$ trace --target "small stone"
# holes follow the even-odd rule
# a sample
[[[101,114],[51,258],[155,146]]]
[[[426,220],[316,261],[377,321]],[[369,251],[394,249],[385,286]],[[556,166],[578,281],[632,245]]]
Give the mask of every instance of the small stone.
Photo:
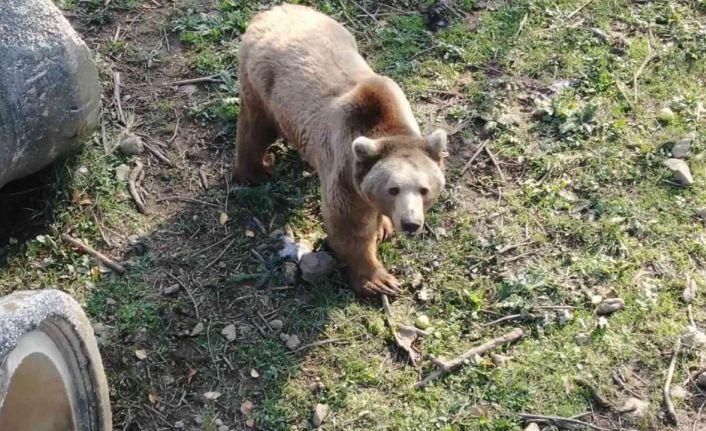
[[[597,314],[602,315],[606,315],[611,314],[624,308],[625,306],[624,300],[621,298],[608,298],[601,302],[597,310]]]
[[[231,324],[223,328],[221,332],[222,335],[230,342],[232,342],[236,340],[236,329],[235,325]]]
[[[689,325],[686,330],[686,332],[682,337],[682,342],[686,348],[697,348],[706,345],[706,335],[696,327]]]
[[[601,303],[603,299],[604,298],[600,295],[592,295],[591,298],[591,304],[593,305],[597,305]]]
[[[696,283],[693,279],[689,279],[686,284],[684,291],[683,289],[682,297],[684,301],[688,304],[692,302],[695,299],[696,295],[696,287],[697,289]]]
[[[217,400],[222,394],[220,392],[214,391],[210,391],[203,394],[204,398],[211,401]]]
[[[119,143],[119,149],[123,154],[128,155],[137,155],[143,152],[144,144],[140,137],[130,133],[125,136]]]
[[[225,425],[221,425],[220,427],[219,425],[218,431],[229,431],[229,427]]]
[[[597,328],[602,330],[603,329],[607,328],[609,326],[608,319],[604,316],[600,316],[597,323]]]
[[[174,428],[179,429],[183,429],[185,426],[184,421],[181,420],[174,423]]]
[[[665,164],[671,172],[678,183],[683,186],[687,186],[691,185],[694,181],[691,172],[687,163],[680,159],[670,158],[665,161]]]
[[[330,254],[323,252],[316,252],[312,253],[309,253],[303,256],[300,262],[300,267],[302,274],[302,279],[310,283],[315,284],[330,275],[334,268],[334,261]]]
[[[499,354],[495,353],[491,354],[491,359],[493,363],[496,367],[501,367],[507,362],[509,358],[506,356]]]
[[[163,288],[162,293],[164,296],[172,295],[178,292],[180,288],[179,284],[176,283],[169,286]]]
[[[200,415],[198,415],[194,417],[194,422],[198,425],[202,425],[203,423],[203,417]]]
[[[295,285],[297,281],[298,268],[295,262],[288,261],[283,264],[282,273],[285,285]]]
[[[672,157],[675,158],[681,159],[687,156],[690,152],[693,138],[687,137],[679,140],[675,143],[671,150]]]
[[[670,108],[666,107],[660,110],[657,117],[660,122],[664,124],[668,124],[672,122],[676,117],[675,113],[670,109]]]
[[[526,431],[540,431],[538,424],[534,423],[529,423],[527,427],[523,430]]]
[[[414,321],[416,327],[423,330],[429,328],[431,325],[429,318],[425,315],[420,315],[415,319],[415,323]]]
[[[247,417],[251,415],[254,406],[252,402],[249,400],[245,400],[241,405],[240,410],[243,415]]]
[[[195,325],[190,334],[190,336],[194,337],[199,335],[200,334],[204,331],[204,324],[201,322],[200,322]]]
[[[245,422],[246,426],[249,428],[253,428],[255,426],[255,422],[254,419],[250,418],[248,418]]]
[[[253,369],[251,369],[250,374],[252,378],[256,379],[260,377],[259,372],[257,370]]]
[[[321,426],[324,422],[328,413],[329,407],[325,404],[317,404],[314,410],[314,415],[312,420],[312,424],[317,428]]]
[[[281,333],[279,337],[280,337],[280,340],[284,343],[288,343],[286,342],[290,339],[290,335],[285,333]]]
[[[298,348],[301,344],[301,342],[297,335],[291,335],[286,342],[286,347],[291,351],[292,351]]]
[[[574,336],[574,343],[579,346],[587,344],[590,340],[590,338],[587,334],[583,333],[579,333]]]
[[[573,315],[570,310],[564,309],[562,309],[557,311],[557,315],[558,323],[563,326],[570,322],[572,319],[573,321]]]
[[[626,401],[622,407],[617,411],[620,413],[626,413],[633,417],[638,418],[643,417],[648,410],[649,406],[649,402],[633,397],[629,397]]]
[[[131,171],[130,167],[124,164],[122,164],[116,167],[116,178],[120,181],[127,182]]]
[[[219,418],[216,418],[214,422],[214,424],[218,426],[222,426],[223,425],[223,421]]]
[[[323,383],[316,381],[318,382],[314,382],[309,385],[309,389],[313,392],[318,392],[322,391],[325,387]]]
[[[147,358],[147,354],[146,350],[142,349],[138,349],[140,350],[136,350],[135,353],[136,357],[140,360],[143,360]]]
[[[673,399],[682,400],[686,398],[688,394],[684,387],[683,387],[679,385],[673,385],[670,389],[670,394]]]
[[[422,286],[423,282],[423,276],[420,272],[416,271],[412,274],[411,286],[414,288],[418,288]]]
[[[280,330],[282,329],[284,325],[282,320],[278,319],[276,319],[269,322],[270,327],[274,330]]]

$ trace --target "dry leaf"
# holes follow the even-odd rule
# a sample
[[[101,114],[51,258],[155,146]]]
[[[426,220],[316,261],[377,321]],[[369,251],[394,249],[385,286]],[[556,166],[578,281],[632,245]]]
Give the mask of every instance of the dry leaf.
[[[243,415],[247,417],[251,415],[254,406],[252,402],[249,400],[245,400],[241,405],[240,410]]]
[[[154,395],[156,394],[150,392],[148,395],[148,398],[151,404],[156,404],[156,403],[158,399],[157,395]]]
[[[143,360],[147,358],[147,354],[146,350],[142,349],[138,349],[140,350],[136,350],[135,353],[136,357],[140,360]]]
[[[231,324],[225,327],[224,327],[221,333],[229,342],[233,342],[236,338],[236,330],[235,325]]]
[[[198,322],[192,330],[190,335],[193,337],[198,335],[201,334],[204,330],[204,325],[202,322]]]
[[[260,375],[259,374],[256,369],[251,369],[250,374],[252,378],[259,378]]]
[[[219,217],[219,221],[220,225],[225,225],[226,223],[229,219],[228,215],[225,213],[221,213]]]

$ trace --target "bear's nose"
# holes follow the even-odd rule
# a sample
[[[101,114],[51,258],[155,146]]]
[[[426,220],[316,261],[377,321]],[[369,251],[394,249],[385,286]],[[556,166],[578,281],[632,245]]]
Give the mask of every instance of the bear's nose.
[[[401,224],[402,228],[406,233],[411,234],[416,233],[419,229],[421,225],[419,223],[415,222],[403,221]]]

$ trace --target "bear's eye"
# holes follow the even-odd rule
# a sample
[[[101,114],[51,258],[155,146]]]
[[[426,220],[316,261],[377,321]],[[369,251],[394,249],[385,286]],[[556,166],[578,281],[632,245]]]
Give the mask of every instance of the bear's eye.
[[[395,196],[399,194],[399,190],[400,191],[398,187],[390,187],[388,191],[390,195],[391,195]]]
[[[419,189],[419,191],[422,196],[426,196],[428,194],[429,190],[429,189],[423,187]]]

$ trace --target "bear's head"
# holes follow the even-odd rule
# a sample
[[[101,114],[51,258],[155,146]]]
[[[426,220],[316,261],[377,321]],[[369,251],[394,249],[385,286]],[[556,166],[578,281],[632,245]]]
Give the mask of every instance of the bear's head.
[[[425,137],[396,136],[373,139],[362,136],[355,139],[351,145],[356,162],[355,171],[356,186],[364,199],[393,222],[396,231],[408,234],[416,234],[423,231],[425,212],[438,198],[445,184],[444,170],[444,162],[447,155],[447,136],[444,130],[439,129]]]

